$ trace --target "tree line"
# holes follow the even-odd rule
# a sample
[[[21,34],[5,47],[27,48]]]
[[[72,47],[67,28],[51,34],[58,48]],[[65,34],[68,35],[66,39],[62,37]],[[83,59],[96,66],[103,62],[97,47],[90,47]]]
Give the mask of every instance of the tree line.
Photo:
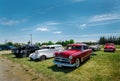
[[[73,39],[68,40],[62,41],[61,40],[54,43],[51,41],[40,43],[35,43],[35,44],[40,46],[45,45],[50,45],[59,44],[63,46],[67,46],[69,44],[74,44],[75,43]]]
[[[120,45],[120,37],[110,36],[111,37],[107,37],[101,36],[103,37],[100,37],[99,41],[94,43],[95,42],[83,42],[81,43],[85,43],[89,45],[94,44],[98,44],[96,43],[103,45],[106,43],[113,43],[119,45]],[[60,40],[58,41],[54,43],[55,42],[50,41],[41,43],[39,42],[38,42],[34,44],[40,46],[45,45],[50,45],[59,44],[63,46],[67,46],[68,44],[72,44],[76,42],[72,39],[63,41]],[[4,45],[13,46],[17,47],[21,45],[20,43],[7,42],[6,44],[2,44]],[[28,45],[30,42],[31,41],[28,41]],[[22,45],[25,45],[23,42]]]
[[[66,45],[75,43],[73,39],[69,39],[71,40],[60,41],[62,40],[55,42],[55,43],[51,41],[40,43],[41,42],[36,42],[35,45],[39,46],[46,45],[50,45],[59,44],[63,46],[68,46]],[[17,47],[21,46],[21,43],[19,43],[7,42],[6,44],[2,44],[2,45],[13,46]],[[30,41],[28,41],[28,44],[30,44]],[[25,45],[23,42],[22,45]]]
[[[106,43],[113,43],[119,45],[120,45],[120,37],[110,36],[111,37],[106,37],[102,36],[101,38],[100,36],[99,43],[99,44],[103,44],[102,45]]]

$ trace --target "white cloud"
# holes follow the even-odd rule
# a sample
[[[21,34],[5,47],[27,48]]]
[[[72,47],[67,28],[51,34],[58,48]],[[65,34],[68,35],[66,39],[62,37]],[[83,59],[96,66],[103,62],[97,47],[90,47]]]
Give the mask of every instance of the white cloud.
[[[53,22],[49,22],[45,24],[48,25],[57,25],[61,23]]]
[[[100,33],[98,34],[89,34],[81,35],[81,37],[91,37],[104,36],[113,36],[120,35],[120,33]]]
[[[90,22],[88,26],[97,26],[110,24],[120,22],[119,20],[115,20],[117,21],[104,22],[91,23]]]
[[[42,27],[40,28],[36,28],[36,30],[41,31],[49,31],[48,28]]]
[[[55,25],[56,26],[61,23],[55,22],[46,22],[44,23],[38,24],[33,27],[37,29],[34,30],[43,31],[50,31],[55,29]]]
[[[20,23],[25,22],[28,20],[26,19],[18,20],[14,20],[10,19],[12,20],[5,18],[1,18],[0,21],[0,25],[9,26],[15,25]]]
[[[107,37],[110,36],[116,36],[120,35],[120,33],[116,33],[118,32],[114,33],[98,33],[92,34],[88,34],[78,35],[80,34],[76,35],[61,35],[61,37],[70,38],[68,37],[80,38],[80,37],[83,38],[89,38],[94,37],[107,36]]]
[[[6,21],[0,21],[0,25],[2,25],[9,26],[14,25],[19,23],[19,21],[15,20],[8,20]]]
[[[56,34],[61,34],[63,32],[59,31],[57,31],[52,33]]]
[[[81,24],[80,27],[82,30],[88,27],[91,27],[96,26],[97,28],[97,26],[110,24],[120,22],[120,14],[116,14],[118,13],[114,14],[108,14],[96,15],[89,18],[91,19],[88,19],[85,23],[87,24]]]
[[[81,24],[80,27],[82,30],[86,28],[87,24]]]
[[[90,22],[95,22],[104,21],[115,20],[120,19],[120,15],[118,14],[103,14],[101,15],[97,15],[92,17],[89,21]]]

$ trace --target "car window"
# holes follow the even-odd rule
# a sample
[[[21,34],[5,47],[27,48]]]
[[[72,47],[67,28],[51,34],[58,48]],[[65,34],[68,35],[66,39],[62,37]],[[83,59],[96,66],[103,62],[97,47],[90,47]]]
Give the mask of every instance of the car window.
[[[50,49],[50,47],[42,47],[42,49]]]
[[[88,46],[83,46],[83,49],[88,49]]]
[[[81,46],[69,46],[68,45],[67,50],[81,50]]]
[[[55,47],[51,47],[51,49],[55,49]]]
[[[55,49],[61,49],[63,47],[59,46],[56,46]]]

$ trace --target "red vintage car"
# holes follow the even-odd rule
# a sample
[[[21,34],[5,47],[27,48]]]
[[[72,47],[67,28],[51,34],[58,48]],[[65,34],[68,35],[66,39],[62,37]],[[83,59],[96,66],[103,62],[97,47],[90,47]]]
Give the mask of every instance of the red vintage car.
[[[55,64],[59,67],[65,66],[72,67],[76,67],[76,68],[80,66],[81,62],[85,61],[86,59],[87,61],[88,57],[89,59],[92,53],[92,49],[89,49],[87,45],[85,44],[71,44],[67,46],[66,50],[57,52],[54,53],[54,57],[55,56],[53,61],[54,63]]]
[[[104,47],[104,52],[109,51],[114,52],[116,49],[114,43],[106,43]]]

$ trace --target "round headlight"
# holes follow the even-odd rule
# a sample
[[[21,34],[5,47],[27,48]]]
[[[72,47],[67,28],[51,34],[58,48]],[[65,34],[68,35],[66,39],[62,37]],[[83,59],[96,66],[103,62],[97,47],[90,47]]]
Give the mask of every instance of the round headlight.
[[[20,53],[23,53],[23,51],[20,51]]]
[[[69,59],[73,59],[73,55],[72,57],[70,54]]]
[[[35,54],[38,54],[38,50],[37,51],[36,49]]]
[[[27,53],[27,50],[24,50],[24,53]]]

